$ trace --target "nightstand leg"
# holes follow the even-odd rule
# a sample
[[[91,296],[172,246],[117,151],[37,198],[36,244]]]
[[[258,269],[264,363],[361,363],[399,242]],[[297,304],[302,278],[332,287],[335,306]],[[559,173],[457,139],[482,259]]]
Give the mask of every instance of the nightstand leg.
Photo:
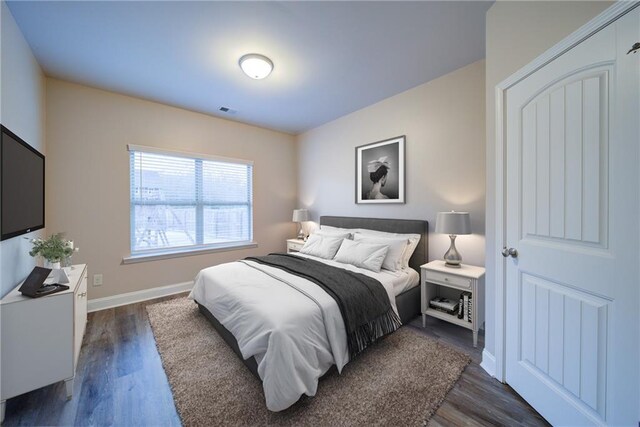
[[[73,395],[74,379],[75,378],[72,378],[65,381],[66,394],[67,400],[71,400]]]
[[[426,328],[426,316],[427,318],[426,314],[422,314],[422,327],[425,328]]]
[[[473,344],[474,348],[477,347],[478,331],[474,330],[473,333]]]

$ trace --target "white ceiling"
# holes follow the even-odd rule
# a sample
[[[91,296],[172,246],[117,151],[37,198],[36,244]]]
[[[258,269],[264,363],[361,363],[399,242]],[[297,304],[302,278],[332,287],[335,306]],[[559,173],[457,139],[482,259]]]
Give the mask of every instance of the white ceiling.
[[[463,2],[173,2],[163,1],[115,2],[8,1],[8,5],[46,75],[291,133],[302,132],[428,81],[483,58],[485,51],[485,13],[492,3],[479,1]],[[237,60],[246,53],[262,53],[273,60],[275,68],[267,79],[256,81],[243,75]],[[238,111],[234,116],[219,112],[221,105]]]

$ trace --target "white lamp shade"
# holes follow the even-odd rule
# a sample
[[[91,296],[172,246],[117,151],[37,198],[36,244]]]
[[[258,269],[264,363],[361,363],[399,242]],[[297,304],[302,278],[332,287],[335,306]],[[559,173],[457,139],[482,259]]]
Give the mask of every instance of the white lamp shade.
[[[269,58],[259,54],[247,54],[240,58],[239,65],[246,75],[254,79],[262,79],[267,77],[271,72],[273,68],[273,64]]]
[[[293,217],[292,221],[295,222],[300,222],[309,221],[309,217],[308,210],[306,209],[297,209],[293,211]]]
[[[468,212],[438,212],[436,220],[435,232],[438,233],[453,235],[460,235],[471,234],[470,217]]]

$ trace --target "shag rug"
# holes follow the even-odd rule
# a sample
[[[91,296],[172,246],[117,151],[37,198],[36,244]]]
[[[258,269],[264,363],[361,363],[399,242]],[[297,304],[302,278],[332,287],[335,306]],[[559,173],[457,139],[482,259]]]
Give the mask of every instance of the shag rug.
[[[468,356],[403,327],[369,348],[355,360],[347,365],[339,375],[335,369],[321,380],[315,397],[303,396],[296,404],[284,411],[276,413],[268,411],[265,405],[262,383],[252,375],[198,309],[194,301],[182,297],[146,307],[162,362],[170,384],[177,409],[185,426],[245,426],[252,425],[339,426],[388,425],[400,426],[424,425],[435,412],[470,360]]]

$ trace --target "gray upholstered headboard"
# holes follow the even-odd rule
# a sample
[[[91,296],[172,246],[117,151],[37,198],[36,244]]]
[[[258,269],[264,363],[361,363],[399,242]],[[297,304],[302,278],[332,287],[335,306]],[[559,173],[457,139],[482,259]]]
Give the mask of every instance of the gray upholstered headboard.
[[[362,228],[393,233],[412,233],[421,235],[421,239],[409,262],[410,267],[420,272],[420,266],[428,261],[428,222],[421,220],[388,219],[352,217],[329,216],[320,216],[320,224],[330,226],[344,228]]]

